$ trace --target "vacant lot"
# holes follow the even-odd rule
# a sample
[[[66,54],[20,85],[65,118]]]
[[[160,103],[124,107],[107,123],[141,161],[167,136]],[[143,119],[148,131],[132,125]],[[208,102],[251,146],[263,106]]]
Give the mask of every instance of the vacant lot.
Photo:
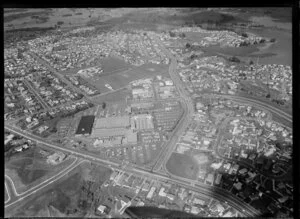
[[[100,186],[111,174],[111,170],[105,167],[88,163],[84,163],[67,174],[63,179],[40,191],[35,195],[29,197],[23,205],[16,209],[13,209],[13,216],[20,217],[32,217],[36,216],[45,217],[52,216],[65,217],[67,216],[84,217],[86,212],[94,209],[88,209],[82,210],[82,208],[78,207],[80,200],[85,200],[88,196],[82,192],[83,185],[88,181],[93,181],[98,183],[96,187]]]
[[[36,150],[34,148],[24,152],[24,157],[19,157],[15,159],[11,159],[10,161],[6,163],[5,167],[8,169],[14,170],[17,174],[22,184],[28,185],[31,183],[47,174],[48,170],[44,163],[44,166],[43,163],[47,160],[44,160],[36,154]]]
[[[173,153],[168,161],[166,165],[167,170],[171,173],[178,176],[190,179],[197,179],[197,176],[199,169],[197,162],[192,157],[185,154]]]
[[[24,192],[36,185],[42,182],[46,177],[48,178],[56,174],[61,171],[68,166],[74,161],[74,158],[65,160],[60,164],[54,166],[46,162],[47,157],[43,157],[43,155],[39,153],[40,149],[36,148],[32,148],[27,151],[22,152],[24,156],[20,156],[12,159],[8,162],[5,163],[5,172],[13,181],[16,187],[16,190],[20,193]],[[48,154],[52,154],[52,152]]]

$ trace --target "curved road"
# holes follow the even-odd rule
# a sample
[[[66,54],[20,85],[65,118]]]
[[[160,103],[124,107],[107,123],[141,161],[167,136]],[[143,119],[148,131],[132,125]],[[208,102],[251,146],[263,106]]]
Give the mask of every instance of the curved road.
[[[8,198],[9,199],[5,200],[5,204],[9,202],[11,199],[9,190],[6,182],[5,183],[5,191],[8,197]]]
[[[169,141],[164,147],[160,153],[155,165],[154,166],[153,170],[156,171],[160,170],[165,162],[167,161],[175,147],[176,147],[176,143],[181,133],[185,131],[189,124],[194,111],[194,106],[192,100],[189,96],[183,85],[179,76],[176,72],[177,66],[177,60],[162,44],[159,39],[157,39],[154,35],[153,38],[155,42],[159,45],[162,50],[171,61],[169,68],[169,74],[177,89],[183,102],[183,107],[187,110],[185,110],[179,123],[176,127],[174,131],[174,133]]]
[[[10,202],[6,204],[5,202],[5,208],[9,207],[19,202],[33,194],[37,192],[63,177],[78,166],[82,164],[84,162],[91,162],[87,160],[82,160],[78,162],[77,163],[78,159],[76,157],[76,160],[69,166],[68,167],[57,174],[39,184],[40,185],[35,186],[24,192],[20,194],[17,192],[14,184],[12,180],[9,176],[5,175],[5,177],[8,181],[10,183],[9,186],[9,190],[13,192],[13,195]]]
[[[252,104],[250,105],[255,105],[268,110],[269,111],[285,119],[290,122],[292,122],[292,115],[289,114],[273,106],[267,104],[263,102],[252,98],[248,98],[239,96],[224,94],[210,94],[206,93],[205,96],[220,97],[225,97],[229,99],[237,100],[246,102]]]

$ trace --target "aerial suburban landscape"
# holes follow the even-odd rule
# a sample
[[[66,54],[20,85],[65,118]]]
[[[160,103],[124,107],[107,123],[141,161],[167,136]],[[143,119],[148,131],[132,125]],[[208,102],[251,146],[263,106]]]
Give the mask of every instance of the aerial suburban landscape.
[[[4,187],[5,217],[61,217],[130,218],[127,212],[128,207],[152,207],[183,212],[195,217],[255,217],[292,218],[294,210],[293,194],[292,63],[292,8],[272,8],[33,8],[4,8],[4,124],[5,182]]]

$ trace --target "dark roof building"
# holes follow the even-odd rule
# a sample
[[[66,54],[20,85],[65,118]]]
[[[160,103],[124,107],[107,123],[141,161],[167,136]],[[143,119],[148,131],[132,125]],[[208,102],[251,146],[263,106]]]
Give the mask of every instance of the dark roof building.
[[[94,121],[95,117],[96,116],[90,115],[88,116],[83,116],[80,121],[77,129],[76,134],[79,135],[91,134]]]

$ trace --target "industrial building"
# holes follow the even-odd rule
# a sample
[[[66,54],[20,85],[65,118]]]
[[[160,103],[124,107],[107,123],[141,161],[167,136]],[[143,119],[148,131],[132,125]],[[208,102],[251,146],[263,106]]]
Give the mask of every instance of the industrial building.
[[[118,117],[113,117],[101,118],[97,119],[97,120],[95,124],[94,129],[98,129],[115,128],[124,128],[129,126],[130,124],[130,117],[128,116],[116,116]]]
[[[120,136],[124,138],[122,138],[120,143],[123,144],[136,144],[137,142],[137,133],[130,129],[120,128],[114,128],[112,129],[94,129],[92,135],[93,138],[99,138],[97,139],[112,137],[116,137]],[[110,140],[112,144],[114,140],[116,144],[118,142],[119,138],[115,138]],[[102,144],[98,140],[96,144]],[[107,140],[106,143],[108,143]]]
[[[92,133],[92,137],[102,138],[112,136],[124,136],[127,132],[128,130],[124,128],[114,128],[110,129],[94,129]]]
[[[95,116],[91,115],[87,116],[83,116],[80,121],[76,132],[76,135],[82,135],[91,134],[93,125],[94,123]]]
[[[57,152],[47,157],[47,163],[54,165],[56,165],[61,162],[66,158],[66,155],[63,153],[61,152]]]

